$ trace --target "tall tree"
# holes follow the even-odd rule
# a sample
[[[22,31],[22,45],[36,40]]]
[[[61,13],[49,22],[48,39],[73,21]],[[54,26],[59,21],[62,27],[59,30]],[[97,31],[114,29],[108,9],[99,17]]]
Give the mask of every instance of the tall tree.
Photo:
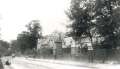
[[[42,33],[41,27],[38,20],[33,20],[27,25],[26,26],[28,30],[26,31],[24,31],[18,35],[17,40],[17,44],[23,54],[26,50],[32,50],[37,48],[37,42],[40,37],[41,39]]]
[[[120,37],[119,35],[120,31],[120,22],[119,24],[120,16],[119,9],[120,1],[118,0],[72,0],[71,3],[71,5],[69,11],[67,13],[68,16],[71,21],[72,22],[70,26],[71,30],[70,34],[74,37],[75,37],[76,40],[78,40],[82,37],[84,36],[85,37],[89,37],[91,41],[92,47],[93,45],[93,38],[96,38],[98,36],[100,42],[99,42],[101,46],[99,47],[101,47],[107,51],[106,53],[110,54],[112,51],[111,52],[107,50],[112,50],[113,48],[115,49],[118,45],[119,47],[118,43],[119,45],[118,41],[120,38],[117,37]]]
[[[120,17],[120,13],[117,13],[120,11],[118,6],[119,6],[120,1],[118,0],[104,0],[100,1],[102,0],[97,0],[96,3],[96,14],[97,26],[98,32],[103,38],[104,36],[104,39],[101,43],[103,47],[104,45],[104,48],[108,49],[112,49],[117,47],[118,45],[117,46],[118,42],[117,44],[118,39],[118,35],[117,34],[119,33],[120,23],[119,24]]]
[[[93,48],[92,50],[94,44],[94,40],[93,39],[96,35],[96,29],[94,21],[93,23],[94,18],[94,14],[95,14],[94,10],[95,8],[95,4],[94,0],[72,0],[71,3],[71,5],[69,11],[68,10],[67,14],[72,23],[70,26],[71,30],[70,34],[73,38],[74,39],[77,41],[79,41],[80,44],[81,42],[81,40],[85,38],[88,38],[90,42],[91,46],[92,47],[87,49],[91,49],[89,51],[90,56],[89,54],[89,58],[88,56],[90,62],[93,62],[93,52],[92,54],[93,50],[92,52]]]
[[[96,34],[95,33],[96,28],[95,30],[94,22],[91,21],[94,19],[94,8],[95,4],[94,0],[93,1],[85,0],[72,0],[71,3],[71,5],[69,11],[68,10],[67,14],[72,23],[71,25],[70,23],[70,27],[71,29],[70,34],[75,40],[79,40],[83,37],[87,37],[90,39],[92,46],[93,44],[93,38]]]
[[[120,13],[117,12],[120,12],[119,8],[120,2],[119,0],[96,0],[96,10],[95,8],[96,13],[96,17],[97,25],[96,24],[98,31],[98,32],[104,39],[105,40],[101,41],[101,44],[102,48],[106,50],[107,56],[105,57],[110,57],[110,56],[113,51],[113,49],[114,49],[118,46],[118,42],[119,38],[118,40],[119,35],[118,35],[120,31],[120,22],[119,24],[120,17]]]
[[[32,47],[36,49],[37,47],[37,42],[40,37],[41,39],[42,34],[41,30],[42,32],[42,29],[40,25],[39,20],[33,20],[25,27],[27,27],[29,34],[30,32],[30,36],[31,40],[30,38],[31,42],[31,45],[34,46]]]

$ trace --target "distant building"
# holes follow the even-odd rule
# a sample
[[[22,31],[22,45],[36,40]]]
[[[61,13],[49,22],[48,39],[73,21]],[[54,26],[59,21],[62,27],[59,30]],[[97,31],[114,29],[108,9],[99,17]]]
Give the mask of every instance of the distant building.
[[[76,56],[77,56],[82,53],[82,48],[86,48],[88,51],[88,47],[91,47],[91,43],[89,38],[83,38],[82,40],[76,41],[71,37],[67,37],[65,38],[64,39],[64,44],[63,48],[70,48],[70,51],[71,55]]]
[[[38,50],[44,48],[48,48],[52,50],[53,55],[56,55],[58,53],[68,54],[73,55],[80,55],[78,54],[83,53],[81,52],[82,48],[86,48],[87,45],[88,47],[91,46],[91,43],[89,38],[83,38],[83,39],[79,41],[75,41],[72,37],[68,37],[61,33],[60,33],[55,32],[49,35],[45,36],[44,37],[43,39],[39,39],[38,42],[37,48]]]
[[[44,48],[48,49],[46,48],[48,48],[52,50],[53,55],[55,55],[57,53],[61,52],[62,54],[62,46],[63,38],[64,38],[63,34],[54,32],[55,33],[49,34],[51,35],[44,36],[44,38],[43,39],[39,39],[38,42],[37,49],[40,50],[41,49],[42,50]],[[59,43],[59,42],[61,42],[60,46]]]

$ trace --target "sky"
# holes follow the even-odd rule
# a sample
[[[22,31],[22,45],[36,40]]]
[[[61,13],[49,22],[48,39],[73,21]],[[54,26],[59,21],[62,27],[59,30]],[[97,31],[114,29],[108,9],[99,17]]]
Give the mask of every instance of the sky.
[[[68,21],[68,19],[65,13],[65,12],[69,7],[70,0],[0,0],[0,34],[1,32],[0,39],[2,39],[8,41],[10,41],[16,39],[17,35],[23,31],[26,30],[25,25],[29,23],[30,21],[35,20],[40,20],[40,23],[42,27],[43,35],[47,35],[57,30],[57,31],[64,32],[67,30],[65,25]]]

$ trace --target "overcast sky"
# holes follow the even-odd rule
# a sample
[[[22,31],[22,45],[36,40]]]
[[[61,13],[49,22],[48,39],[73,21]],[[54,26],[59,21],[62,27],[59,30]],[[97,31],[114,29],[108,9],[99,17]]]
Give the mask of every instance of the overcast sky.
[[[65,16],[65,11],[69,6],[69,4],[70,0],[0,0],[0,26],[1,30],[0,31],[1,35],[1,39],[3,39],[7,41],[9,41],[15,39],[16,39],[17,35],[18,34],[22,31],[25,30],[25,25],[29,23],[32,20],[40,20],[40,24],[42,25],[43,30],[43,34],[49,34],[56,30],[60,31],[65,32],[66,30],[64,23],[66,23],[68,20],[66,14]]]

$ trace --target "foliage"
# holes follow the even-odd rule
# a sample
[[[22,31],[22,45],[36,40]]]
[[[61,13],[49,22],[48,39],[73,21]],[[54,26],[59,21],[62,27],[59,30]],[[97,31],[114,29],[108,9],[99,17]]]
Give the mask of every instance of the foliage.
[[[110,47],[108,48],[112,47],[111,48],[115,47],[117,43],[116,44],[117,40],[119,31],[120,24],[119,23],[120,13],[117,13],[120,11],[119,9],[119,5],[120,1],[118,0],[92,0],[94,1],[90,0],[72,0],[71,6],[69,12],[67,14],[69,18],[72,22],[72,24],[70,26],[72,30],[71,29],[70,33],[74,38],[74,36],[78,39],[80,38],[78,37],[86,36],[91,38],[96,36],[96,35],[104,38],[104,39],[101,43],[105,46]],[[119,17],[116,17],[117,16]],[[109,45],[106,45],[107,44]]]
[[[29,38],[30,40],[30,36],[28,32],[24,31],[22,33],[18,35],[17,40],[17,44],[21,51],[23,52],[28,48],[32,49],[31,48],[31,46],[29,40],[30,42]]]
[[[97,36],[96,35],[96,29],[94,21],[93,23],[94,17],[95,11],[94,13],[95,6],[95,2],[94,1],[82,0],[72,0],[71,3],[71,5],[69,11],[67,13],[68,16],[72,23],[71,23],[69,27],[71,28],[70,34],[73,38],[74,39],[78,41],[78,40],[81,41],[81,39],[85,38],[89,38],[92,45],[93,45],[93,37]]]
[[[41,27],[38,21],[39,20],[34,20],[32,21],[27,25],[26,26],[28,30],[26,31],[24,31],[18,35],[17,40],[17,44],[20,49],[22,52],[23,54],[26,50],[30,49],[33,50],[31,49],[36,49],[37,47],[37,42],[40,37],[41,39],[42,34],[41,31]]]
[[[15,53],[20,51],[20,49],[17,43],[17,40],[12,40],[11,43],[11,47],[12,53]]]
[[[0,55],[4,55],[8,54],[10,46],[11,45],[7,42],[2,40],[0,40]]]
[[[42,29],[39,23],[39,20],[33,20],[26,26],[30,35],[30,39],[29,39],[31,43],[32,46],[34,46],[32,47],[36,49],[37,47],[37,43],[38,39],[42,37],[42,31],[41,33]]]
[[[85,37],[90,38],[92,46],[96,46],[94,45],[101,46],[96,48],[98,49],[98,48],[100,49],[101,48],[105,50],[105,52],[107,55],[106,57],[110,56],[113,51],[113,49],[116,49],[118,45],[119,46],[120,46],[120,42],[119,44],[120,38],[120,22],[119,24],[120,20],[120,1],[118,0],[72,0],[71,3],[71,5],[69,11],[67,13],[68,16],[71,21],[70,27],[71,29],[70,34],[75,40],[79,40],[81,37]],[[95,40],[96,38],[99,40]],[[93,41],[94,38],[95,41]]]
[[[97,26],[98,32],[103,38],[104,36],[104,40],[101,42],[102,46],[105,46],[103,47],[109,49],[116,48],[118,39],[118,35],[117,34],[119,33],[119,29],[120,25],[119,22],[120,18],[120,14],[118,13],[120,10],[117,10],[120,8],[117,7],[119,2],[119,0],[102,0],[104,1],[96,0],[100,2],[96,2],[96,6],[97,4],[96,9],[96,15],[97,19],[96,17],[97,22]],[[116,14],[118,16],[116,19]]]

